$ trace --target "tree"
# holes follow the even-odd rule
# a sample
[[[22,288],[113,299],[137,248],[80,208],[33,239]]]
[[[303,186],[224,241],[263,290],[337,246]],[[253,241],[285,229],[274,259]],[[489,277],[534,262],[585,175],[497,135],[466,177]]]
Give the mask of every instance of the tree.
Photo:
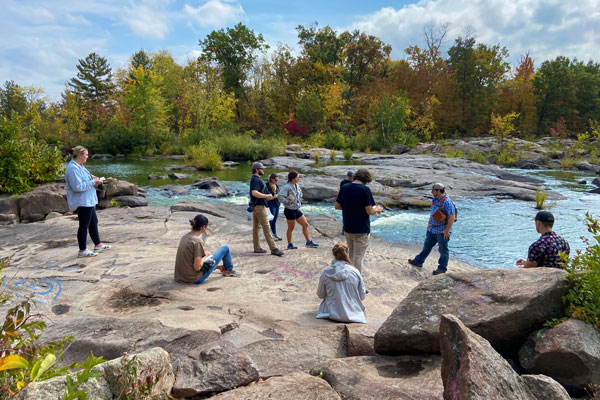
[[[165,109],[164,100],[161,95],[160,88],[160,78],[152,71],[146,71],[141,65],[131,71],[135,78],[129,80],[128,85],[125,90],[125,95],[124,102],[130,112],[130,129],[133,134],[143,136],[147,146],[154,146],[160,143],[162,136],[166,131],[165,120]]]
[[[382,146],[386,147],[402,142],[403,136],[406,140],[406,120],[410,113],[410,106],[408,98],[404,95],[398,95],[391,97],[385,96],[383,99],[373,106],[371,113],[371,122],[378,133],[380,137]]]
[[[203,53],[200,59],[210,62],[214,62],[219,67],[221,75],[223,79],[225,90],[233,94],[238,99],[245,99],[245,89],[244,85],[247,80],[249,71],[257,57],[255,52],[267,50],[269,46],[265,44],[262,34],[255,35],[254,32],[241,23],[239,23],[233,27],[226,30],[212,31],[204,40],[200,40],[198,44],[202,47]],[[238,118],[240,117],[239,106],[238,107]]]
[[[391,51],[391,46],[385,44],[378,38],[358,31],[354,31],[344,49],[344,74],[345,82],[352,87],[358,87],[368,82],[375,77],[382,74]]]
[[[82,60],[80,59],[76,67],[78,71],[77,77],[72,78],[68,84],[74,92],[80,95],[85,101],[104,106],[113,89],[113,85],[111,81],[112,75],[111,67],[106,59],[93,52]]]
[[[318,22],[315,22],[313,25],[307,28],[301,25],[296,28],[299,40],[298,44],[303,45],[302,54],[306,57],[313,63],[320,63],[323,65],[329,65],[336,66],[342,62],[343,56],[343,49],[347,44],[350,37],[347,33],[339,35],[328,25],[318,30]]]
[[[518,118],[518,114],[513,112],[502,116],[492,113],[491,118],[491,128],[489,133],[493,134],[499,137],[501,141],[501,149],[504,150],[505,146],[505,140],[515,129],[513,124],[514,120]]]
[[[14,114],[22,114],[25,112],[27,105],[27,101],[23,92],[23,89],[13,81],[6,81],[3,89],[0,87],[0,105],[2,113],[8,120],[12,119]]]
[[[460,37],[456,39],[455,44],[448,52],[449,57],[448,63],[453,69],[458,89],[458,95],[461,106],[462,123],[460,129],[469,133],[483,132],[489,121],[489,116],[497,100],[498,87],[510,65],[505,60],[508,56],[508,51],[498,45],[490,47],[483,44],[475,46],[476,40],[472,37],[468,36],[464,38]]]
[[[572,121],[577,113],[575,106],[577,104],[576,95],[576,83],[570,59],[561,56],[553,60],[544,62],[537,71],[533,80],[533,84],[537,100],[538,124],[538,131],[546,134],[555,123],[561,117],[568,121]]]

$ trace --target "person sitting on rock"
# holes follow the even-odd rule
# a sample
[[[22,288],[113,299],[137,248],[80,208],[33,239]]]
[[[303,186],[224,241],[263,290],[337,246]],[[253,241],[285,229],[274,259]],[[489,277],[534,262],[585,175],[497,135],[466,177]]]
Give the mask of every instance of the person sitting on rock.
[[[366,318],[365,309],[362,303],[366,294],[362,277],[360,273],[351,263],[346,244],[339,242],[333,247],[332,251],[334,259],[330,266],[324,269],[320,277],[317,291],[317,295],[323,300],[320,305],[316,318],[327,318],[335,321],[348,322],[366,323]]]
[[[560,254],[563,253],[568,256],[570,253],[570,247],[567,241],[558,235],[552,230],[554,222],[554,218],[553,214],[547,211],[539,211],[535,218],[536,231],[541,234],[540,238],[528,247],[528,260],[518,259],[515,264],[522,268],[546,267],[555,268],[564,268]]]
[[[206,245],[202,239],[202,234],[206,232],[208,224],[208,220],[203,214],[198,214],[190,221],[191,231],[182,237],[177,250],[174,275],[175,280],[179,282],[199,284],[203,283],[214,270],[216,267],[220,270],[224,276],[233,277],[237,277],[241,274],[234,269],[233,263],[229,247],[226,245],[219,247],[213,255],[206,249]],[[218,264],[223,260],[223,265]]]

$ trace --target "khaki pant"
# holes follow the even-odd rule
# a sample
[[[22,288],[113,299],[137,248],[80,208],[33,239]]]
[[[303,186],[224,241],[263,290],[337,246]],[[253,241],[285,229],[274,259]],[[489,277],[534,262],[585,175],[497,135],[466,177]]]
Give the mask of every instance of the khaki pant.
[[[349,252],[349,255],[354,267],[361,271],[362,265],[362,261],[366,252],[368,245],[369,233],[349,233],[345,232],[344,234],[346,238]]]
[[[262,226],[263,232],[268,245],[271,251],[277,247],[272,236],[269,222],[268,217],[268,212],[266,206],[256,205],[253,210],[253,240],[254,250],[260,249],[259,232],[261,226]]]

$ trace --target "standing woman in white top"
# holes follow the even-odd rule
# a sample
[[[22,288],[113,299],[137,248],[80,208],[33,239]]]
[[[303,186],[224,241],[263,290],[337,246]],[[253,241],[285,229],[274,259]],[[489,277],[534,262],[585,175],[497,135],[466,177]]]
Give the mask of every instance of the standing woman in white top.
[[[302,195],[302,191],[298,183],[301,175],[296,171],[291,170],[288,175],[288,181],[280,191],[278,196],[279,200],[284,206],[284,214],[286,218],[288,228],[286,234],[288,243],[287,250],[298,249],[292,242],[292,233],[297,221],[302,227],[302,232],[306,240],[306,247],[313,248],[318,247],[318,244],[313,242],[310,237],[309,230],[309,225],[307,219],[300,210]]]
[[[98,219],[95,211],[95,207],[98,202],[96,191],[96,185],[102,184],[104,178],[99,178],[92,175],[83,165],[87,161],[88,155],[88,150],[82,146],[76,146],[71,151],[72,158],[67,167],[65,175],[67,199],[68,205],[70,210],[78,215],[79,225],[77,236],[79,248],[78,257],[91,257],[96,256],[98,252],[109,249],[111,247],[102,243],[98,231]],[[95,245],[94,251],[87,250],[87,239],[88,229],[91,238]]]

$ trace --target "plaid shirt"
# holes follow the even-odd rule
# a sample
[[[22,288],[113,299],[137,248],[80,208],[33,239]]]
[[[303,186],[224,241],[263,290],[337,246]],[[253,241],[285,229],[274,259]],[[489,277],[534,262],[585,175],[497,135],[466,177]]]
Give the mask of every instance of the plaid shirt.
[[[536,262],[538,267],[542,267],[563,268],[558,255],[563,252],[568,256],[570,252],[570,247],[567,241],[552,231],[545,233],[529,247],[528,256],[528,260]]]
[[[434,198],[432,202],[431,208],[431,212],[429,222],[429,227],[428,231],[434,234],[439,234],[443,232],[447,225],[448,217],[444,222],[438,221],[433,218],[433,214],[439,209],[440,202],[443,197],[447,197],[443,204],[441,211],[447,215],[455,215],[456,211],[453,203],[451,199],[445,195],[438,199]],[[449,232],[452,233],[452,227]]]

